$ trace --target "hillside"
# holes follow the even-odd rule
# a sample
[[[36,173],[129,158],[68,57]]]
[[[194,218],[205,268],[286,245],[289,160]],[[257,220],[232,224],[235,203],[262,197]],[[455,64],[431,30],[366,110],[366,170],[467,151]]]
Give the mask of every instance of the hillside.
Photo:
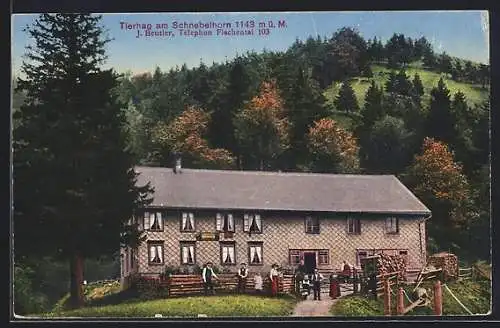
[[[430,92],[432,88],[436,86],[442,76],[452,96],[460,90],[464,93],[470,106],[480,103],[489,97],[489,89],[483,89],[480,85],[467,83],[457,82],[453,80],[447,75],[440,73],[433,72],[423,68],[418,64],[413,64],[406,69],[406,73],[412,80],[416,72],[418,73],[424,87],[425,94],[423,98],[424,105],[430,101]],[[384,86],[391,70],[385,66],[379,65],[372,65],[371,67],[373,74],[373,78],[359,77],[355,77],[351,79],[352,86],[356,94],[360,106],[364,105],[364,97],[373,79],[380,86]],[[333,102],[338,93],[340,86],[340,82],[335,82],[324,91],[328,106],[333,109]]]

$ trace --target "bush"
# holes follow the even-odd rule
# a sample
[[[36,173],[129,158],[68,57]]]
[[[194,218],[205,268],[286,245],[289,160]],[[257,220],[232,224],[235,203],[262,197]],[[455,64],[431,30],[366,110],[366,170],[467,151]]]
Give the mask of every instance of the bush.
[[[161,284],[162,280],[157,278],[139,277],[132,284],[131,288],[135,290],[139,299],[147,300],[159,298],[163,298],[168,296],[168,290],[165,286]]]
[[[16,265],[14,269],[14,312],[20,315],[41,312],[48,310],[49,304],[47,297],[40,293],[34,291],[31,280],[34,273],[32,269],[26,266]]]

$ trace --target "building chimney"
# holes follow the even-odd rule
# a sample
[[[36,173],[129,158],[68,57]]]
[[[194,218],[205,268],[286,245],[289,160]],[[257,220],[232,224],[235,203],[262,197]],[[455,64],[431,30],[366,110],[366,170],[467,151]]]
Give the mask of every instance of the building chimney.
[[[182,173],[182,163],[180,154],[176,152],[175,154],[174,152],[174,166],[173,170],[175,174],[180,173]]]

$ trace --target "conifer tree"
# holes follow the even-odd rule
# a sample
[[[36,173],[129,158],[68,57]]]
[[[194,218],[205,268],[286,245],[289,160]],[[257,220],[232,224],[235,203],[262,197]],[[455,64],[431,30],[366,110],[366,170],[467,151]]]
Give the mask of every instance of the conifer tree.
[[[345,112],[351,113],[359,111],[359,107],[357,99],[353,89],[349,81],[344,81],[339,91],[339,93],[335,100],[335,105],[337,110]]]
[[[28,98],[16,114],[19,125],[14,132],[14,220],[16,257],[51,255],[70,262],[71,279],[70,296],[71,304],[75,307],[82,305],[83,297],[82,291],[83,259],[113,254],[119,249],[120,244],[134,246],[140,241],[136,227],[128,223],[138,208],[148,203],[149,186],[136,187],[136,174],[133,169],[133,156],[126,149],[126,141],[122,128],[125,118],[111,90],[117,85],[117,76],[111,71],[102,71],[100,66],[106,58],[104,47],[109,40],[104,37],[102,29],[99,25],[101,17],[97,15],[81,14],[43,14],[36,19],[33,25],[25,30],[34,43],[27,48],[26,60],[21,67],[25,77],[18,79],[18,89],[26,92]]]
[[[445,84],[443,78],[440,78],[437,86],[431,90],[431,98],[428,115],[426,119],[426,128],[427,136],[431,137],[448,144],[454,140],[454,133],[455,125],[454,118],[451,112],[451,107],[450,93]]]

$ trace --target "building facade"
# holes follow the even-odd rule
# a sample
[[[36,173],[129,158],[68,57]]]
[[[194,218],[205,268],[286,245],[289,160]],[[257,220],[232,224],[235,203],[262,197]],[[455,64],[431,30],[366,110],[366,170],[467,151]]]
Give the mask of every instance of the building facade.
[[[152,168],[138,167],[140,182],[151,182],[155,190],[153,204],[133,220],[147,238],[137,249],[121,248],[123,278],[135,273],[154,276],[164,272],[166,267],[183,267],[187,271],[210,261],[217,267],[235,271],[242,262],[248,263],[250,271],[267,272],[274,263],[286,268],[294,268],[302,258],[310,271],[315,267],[327,271],[339,269],[343,260],[359,266],[359,258],[381,252],[405,256],[408,267],[421,268],[426,262],[426,245],[425,222],[430,216],[429,210],[394,176],[375,176],[283,173],[229,171],[185,170],[181,173],[165,168]]]

